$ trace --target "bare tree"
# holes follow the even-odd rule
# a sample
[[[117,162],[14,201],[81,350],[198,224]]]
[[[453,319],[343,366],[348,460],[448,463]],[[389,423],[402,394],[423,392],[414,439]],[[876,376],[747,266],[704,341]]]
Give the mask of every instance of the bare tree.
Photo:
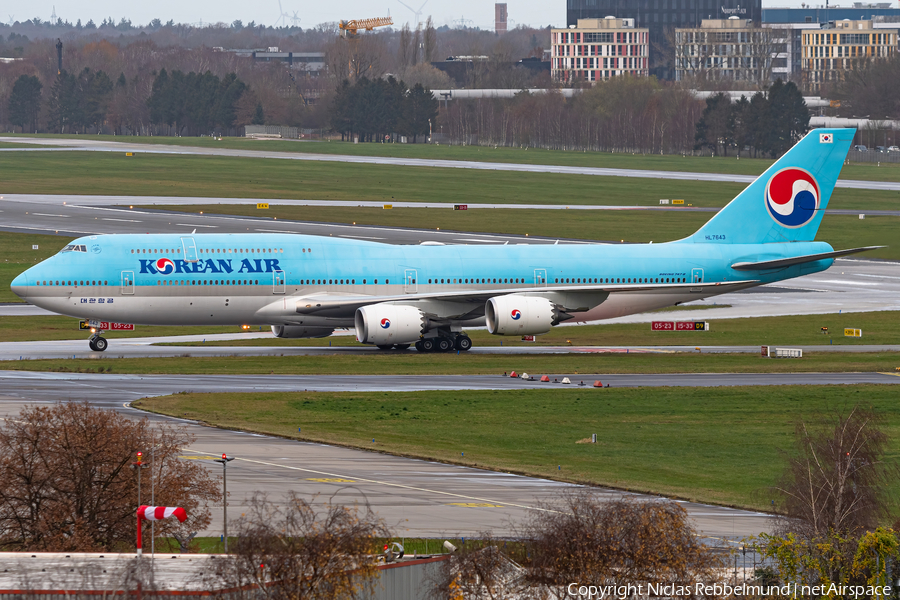
[[[627,497],[609,501],[599,498],[588,489],[565,493],[560,501],[535,512],[523,527],[522,536],[528,540],[532,561],[529,577],[532,583],[544,585],[556,590],[559,597],[566,597],[565,586],[572,582],[589,582],[593,585],[615,584],[620,585],[672,584],[688,587],[699,581],[715,581],[723,563],[712,547],[703,543],[691,525],[685,509],[672,501],[650,501]]]
[[[39,551],[97,551],[123,547],[133,547],[138,475],[144,480],[143,503],[149,503],[150,476],[156,480],[156,503],[185,507],[190,518],[181,526],[165,520],[156,525],[156,533],[160,535],[204,529],[210,522],[208,504],[221,498],[216,482],[201,465],[178,458],[182,448],[194,441],[184,428],[167,425],[151,426],[147,419],[132,420],[115,411],[97,409],[85,403],[62,403],[58,405],[26,408],[16,420],[7,420],[0,430],[0,548]],[[138,449],[148,455],[152,447],[154,456],[149,468],[135,471],[130,468]]]
[[[202,575],[210,589],[238,589],[238,597],[300,600],[309,598],[324,599],[369,597],[376,580],[376,565],[371,556],[376,550],[376,538],[391,537],[384,524],[368,507],[354,509],[328,503],[318,511],[313,505],[291,491],[286,503],[276,504],[260,493],[253,497],[245,514],[237,520],[237,546],[233,555],[214,559],[210,571]],[[227,598],[236,598],[231,591]]]
[[[833,531],[846,536],[877,526],[879,521],[889,517],[890,504],[887,495],[887,485],[897,473],[897,467],[885,462],[888,438],[882,427],[882,419],[870,408],[855,406],[847,412],[833,412],[816,424],[801,420],[796,424],[795,433],[797,442],[796,454],[788,459],[788,465],[780,482],[774,489],[781,499],[780,507],[783,515],[782,528],[809,537],[813,537]]]
[[[423,37],[424,56],[423,61],[427,64],[435,60],[435,55],[437,44],[437,33],[430,15],[427,19]]]

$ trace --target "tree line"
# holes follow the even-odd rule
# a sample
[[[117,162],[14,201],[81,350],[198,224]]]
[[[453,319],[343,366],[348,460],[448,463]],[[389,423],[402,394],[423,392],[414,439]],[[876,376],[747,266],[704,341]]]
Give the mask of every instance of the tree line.
[[[176,69],[170,74],[163,68],[153,81],[152,90],[147,102],[150,109],[150,121],[155,124],[163,124],[173,128],[176,135],[197,135],[223,129],[232,129],[237,123],[237,115],[238,105],[248,87],[232,72],[221,79],[208,71],[202,74],[191,72],[186,74]],[[263,115],[258,114],[254,111],[254,121],[262,122]]]
[[[164,69],[155,76],[149,96],[144,102],[149,110],[148,123],[168,128],[171,135],[203,135],[218,130],[230,130],[243,123],[261,123],[265,120],[262,107],[248,86],[232,72],[221,79],[208,71],[202,74],[175,70],[170,74]],[[100,131],[105,123],[113,123],[115,133],[125,123],[123,105],[129,101],[129,82],[122,73],[114,84],[104,70],[94,71],[87,67],[77,74],[61,71],[53,83],[47,99],[47,127],[51,132],[64,133]],[[36,76],[22,75],[15,82],[7,104],[10,122],[25,131],[36,132],[41,111],[43,86]]]
[[[394,140],[394,135],[408,136],[414,144],[420,136],[428,136],[430,127],[435,125],[438,113],[438,103],[431,92],[418,83],[409,89],[403,82],[391,77],[373,80],[364,77],[351,84],[347,79],[338,87],[331,105],[330,122],[334,131],[341,133],[342,139],[352,139],[355,135],[363,142]]]
[[[706,106],[696,127],[696,148],[708,148],[714,154],[727,156],[729,148],[735,148],[738,152],[747,147],[753,157],[767,155],[775,158],[788,150],[809,131],[810,114],[800,91],[793,82],[785,83],[778,79],[768,90],[758,92],[748,99],[744,95],[734,104],[727,94],[721,93],[706,98]]]

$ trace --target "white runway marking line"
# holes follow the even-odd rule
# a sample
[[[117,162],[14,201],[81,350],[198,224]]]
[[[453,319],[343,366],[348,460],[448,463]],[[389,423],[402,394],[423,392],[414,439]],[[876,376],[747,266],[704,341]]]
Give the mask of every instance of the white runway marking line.
[[[102,218],[100,219],[106,221],[126,222],[130,222],[139,223],[143,221],[131,219],[124,219],[106,218]]]
[[[211,225],[193,224],[180,223],[176,223],[177,226],[195,227],[214,228],[218,228],[218,226]]]
[[[382,240],[386,238],[380,237],[367,236],[355,235],[344,235],[340,234],[336,237],[349,238],[361,239]]]
[[[496,504],[529,510],[536,510],[546,512],[560,512],[538,507],[474,497],[456,493],[433,490],[412,486],[356,477],[353,480],[359,483],[369,483],[410,490],[442,495],[479,502]],[[330,478],[349,478],[349,476],[310,469],[244,458],[236,458],[236,460],[262,465],[311,473],[324,476]],[[184,451],[194,452],[198,454],[204,453],[202,451],[189,448]]]
[[[31,213],[32,215],[37,216],[57,217],[66,218],[70,218],[70,215],[54,214],[42,213],[38,213],[34,212],[36,213]]]

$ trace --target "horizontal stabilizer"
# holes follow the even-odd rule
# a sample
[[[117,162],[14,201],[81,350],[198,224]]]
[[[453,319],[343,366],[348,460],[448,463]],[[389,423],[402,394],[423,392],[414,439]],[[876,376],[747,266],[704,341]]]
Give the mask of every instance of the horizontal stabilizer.
[[[870,246],[829,252],[757,262],[742,262],[731,265],[731,268],[738,270],[761,270],[781,268],[812,262],[825,259],[835,258],[881,248],[885,246]]]

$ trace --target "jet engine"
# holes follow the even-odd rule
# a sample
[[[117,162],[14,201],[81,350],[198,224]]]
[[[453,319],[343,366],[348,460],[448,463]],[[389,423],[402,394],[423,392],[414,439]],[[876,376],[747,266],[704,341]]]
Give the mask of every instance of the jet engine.
[[[490,333],[498,335],[533,335],[547,333],[553,325],[558,324],[558,312],[550,301],[542,297],[519,295],[514,294],[490,298],[486,303],[485,310],[487,327]]]
[[[425,315],[418,309],[410,306],[381,303],[358,308],[355,314],[355,324],[357,340],[362,343],[370,343],[380,345],[408,344],[417,341],[425,331]]]
[[[277,325],[271,327],[272,333],[278,338],[320,338],[329,336],[334,332],[334,328],[324,327],[292,326]]]

